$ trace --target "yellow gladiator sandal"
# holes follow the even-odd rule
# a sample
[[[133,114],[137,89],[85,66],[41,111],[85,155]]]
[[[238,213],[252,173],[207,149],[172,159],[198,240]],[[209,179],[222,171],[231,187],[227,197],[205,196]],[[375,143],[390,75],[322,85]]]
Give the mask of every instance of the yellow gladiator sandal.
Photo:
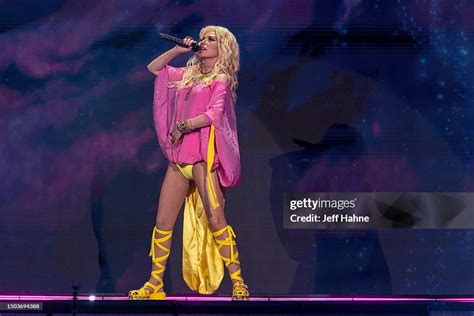
[[[249,296],[248,287],[244,282],[241,276],[240,261],[238,260],[239,254],[235,248],[236,244],[235,240],[236,236],[231,226],[228,225],[220,230],[213,233],[214,238],[218,246],[219,251],[224,262],[226,267],[233,263],[238,265],[238,270],[230,274],[230,278],[237,281],[233,286],[232,300],[248,300]],[[230,257],[225,257],[222,255],[221,248],[228,245],[230,252]],[[222,234],[227,231],[227,236],[223,239],[218,239]]]
[[[152,259],[154,265],[158,269],[151,271],[151,276],[158,281],[156,286],[150,282],[146,282],[140,289],[136,290],[129,291],[129,299],[134,300],[166,300],[166,293],[163,291],[159,292],[164,286],[162,278],[160,276],[165,270],[165,266],[161,263],[169,257],[170,253],[170,249],[161,244],[170,239],[172,235],[172,231],[166,231],[160,230],[155,227],[153,231],[152,237],[151,248],[149,255]],[[165,252],[164,256],[156,257],[155,250],[155,245],[159,248]],[[164,236],[157,238],[154,234],[160,234]],[[151,293],[149,289],[153,290]]]

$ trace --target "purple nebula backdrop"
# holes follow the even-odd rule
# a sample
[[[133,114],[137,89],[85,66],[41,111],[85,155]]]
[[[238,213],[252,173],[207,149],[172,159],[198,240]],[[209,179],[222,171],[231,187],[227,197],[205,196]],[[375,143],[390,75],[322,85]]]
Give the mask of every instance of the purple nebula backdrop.
[[[172,45],[158,40],[157,32],[196,36],[204,25],[225,25],[237,36],[241,51],[237,112],[243,172],[241,184],[227,194],[226,213],[237,234],[244,273],[253,293],[298,294],[332,293],[389,294],[472,294],[474,283],[473,221],[456,222],[458,229],[373,231],[293,232],[284,231],[278,217],[283,213],[280,200],[284,192],[366,191],[423,192],[474,191],[473,160],[474,5],[471,1],[421,0],[391,2],[379,0],[293,1],[0,1],[0,178],[0,209],[1,293],[70,293],[72,282],[80,283],[81,291],[121,293],[140,286],[148,277],[150,265],[147,256],[161,182],[167,165],[156,140],[152,116],[153,76],[145,69],[148,62]],[[178,221],[165,280],[167,292],[189,293],[181,277],[180,225]],[[307,151],[325,140],[326,133],[339,124],[349,128],[342,138],[355,137],[358,143]],[[228,293],[231,284],[227,278],[218,293]],[[183,66],[188,56],[172,62],[174,66]]]

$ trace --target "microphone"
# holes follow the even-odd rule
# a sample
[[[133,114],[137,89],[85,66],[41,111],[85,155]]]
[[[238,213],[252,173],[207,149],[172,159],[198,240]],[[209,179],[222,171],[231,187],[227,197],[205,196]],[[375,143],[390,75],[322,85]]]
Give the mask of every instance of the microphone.
[[[166,34],[162,33],[158,33],[161,38],[172,42],[179,46],[187,48],[189,45],[184,44],[183,40],[179,38]],[[193,43],[192,46],[192,51],[197,52],[201,49],[200,48],[199,44],[195,43]]]

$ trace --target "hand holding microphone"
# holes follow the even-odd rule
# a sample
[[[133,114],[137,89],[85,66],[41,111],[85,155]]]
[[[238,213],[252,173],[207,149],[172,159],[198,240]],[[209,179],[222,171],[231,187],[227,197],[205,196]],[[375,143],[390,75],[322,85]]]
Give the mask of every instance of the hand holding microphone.
[[[170,41],[176,44],[175,48],[178,52],[183,53],[192,51],[197,52],[201,49],[198,43],[194,40],[191,37],[187,36],[182,40],[176,37],[167,34],[161,33],[159,33],[159,36],[163,39]]]

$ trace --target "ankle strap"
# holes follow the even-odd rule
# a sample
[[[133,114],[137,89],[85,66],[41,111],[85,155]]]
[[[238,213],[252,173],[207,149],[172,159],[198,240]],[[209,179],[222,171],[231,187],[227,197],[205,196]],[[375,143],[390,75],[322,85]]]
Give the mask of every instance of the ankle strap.
[[[153,233],[158,232],[160,234],[166,235],[171,234],[172,234],[173,230],[165,231],[166,230],[162,230],[158,229],[155,225],[153,232]]]
[[[172,230],[168,231],[161,230],[155,227],[154,228],[151,240],[151,245],[150,249],[149,256],[152,257],[152,261],[155,265],[160,266],[159,262],[165,259],[167,259],[170,254],[170,249],[161,244],[168,240],[172,237]],[[156,244],[156,246],[163,250],[165,253],[164,255],[157,258],[155,253],[155,249],[154,245]],[[157,238],[155,235],[157,233],[158,233],[164,236]]]
[[[224,261],[226,266],[228,266],[233,263],[241,264],[240,263],[238,259],[239,255],[239,253],[234,248],[236,244],[235,240],[236,236],[231,226],[227,226],[213,233],[214,238],[218,246],[219,251],[223,246],[228,246],[229,248],[229,252],[230,256],[229,257],[225,257],[221,255]],[[220,237],[225,231],[227,231],[227,235],[228,236],[223,239],[219,239],[216,237]]]
[[[235,233],[230,225],[228,225],[215,232],[213,232],[213,236],[215,237],[219,237],[221,235],[227,230],[228,232],[228,237],[231,236],[234,238],[236,238],[236,237]]]
[[[229,225],[213,233],[215,240],[218,245],[219,251],[222,247],[227,246],[229,247],[229,252],[230,256],[226,257],[221,254],[221,256],[225,263],[226,268],[233,263],[240,265],[235,272],[229,274],[231,279],[243,282],[241,275],[240,263],[239,259],[239,252],[235,249],[236,243],[234,239],[236,238],[235,232],[233,230]],[[228,235],[223,239],[218,239],[217,237],[221,236],[226,230]]]

